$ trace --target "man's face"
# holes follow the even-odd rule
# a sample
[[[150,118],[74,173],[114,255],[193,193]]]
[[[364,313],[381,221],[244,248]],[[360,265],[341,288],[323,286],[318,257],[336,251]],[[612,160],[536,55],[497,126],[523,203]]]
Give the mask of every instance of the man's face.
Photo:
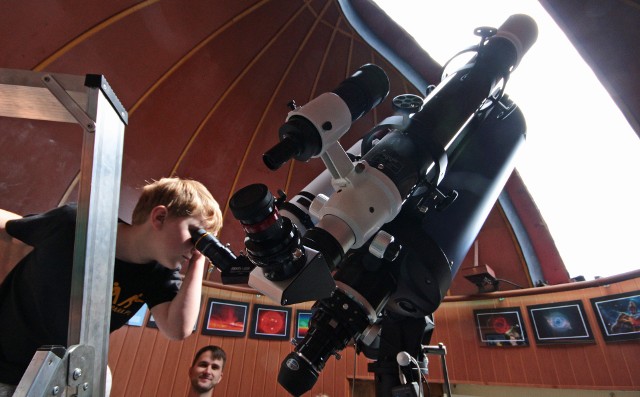
[[[204,393],[211,390],[221,381],[223,373],[222,371],[223,363],[223,359],[213,359],[211,351],[204,351],[197,359],[194,365],[189,370],[189,375],[193,389],[200,393]]]

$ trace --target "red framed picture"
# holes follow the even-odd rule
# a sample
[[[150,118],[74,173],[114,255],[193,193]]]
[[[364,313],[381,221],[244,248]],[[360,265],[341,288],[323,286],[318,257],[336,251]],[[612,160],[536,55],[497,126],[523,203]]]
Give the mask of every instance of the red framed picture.
[[[214,298],[209,298],[207,305],[207,309],[205,319],[203,323],[202,334],[206,335],[229,336],[241,337],[246,335],[248,314],[249,304],[244,302],[239,302]]]
[[[252,311],[252,322],[250,334],[250,338],[262,339],[285,340],[290,337],[290,321],[292,310],[290,307],[285,307],[265,305],[255,304]]]
[[[519,307],[509,307],[511,308],[489,309],[482,309],[474,310],[474,314],[479,335],[481,342],[486,346],[498,346],[502,347],[521,346],[528,346],[528,340],[523,322],[523,318]]]

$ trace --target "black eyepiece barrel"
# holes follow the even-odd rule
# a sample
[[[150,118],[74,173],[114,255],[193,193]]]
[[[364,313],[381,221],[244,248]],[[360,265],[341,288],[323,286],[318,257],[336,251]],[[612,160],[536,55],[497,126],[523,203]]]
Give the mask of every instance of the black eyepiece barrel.
[[[340,83],[338,87],[332,91],[333,95],[321,95],[300,108],[296,109],[290,113],[288,119],[279,129],[280,142],[263,154],[263,161],[269,169],[276,170],[289,160],[293,158],[299,161],[306,161],[321,153],[343,135],[349,129],[348,116],[354,122],[383,101],[389,93],[389,79],[383,69],[373,64],[365,64],[349,77]],[[336,112],[335,101],[341,102],[340,108],[342,112]],[[326,135],[327,131],[331,131],[330,137]],[[349,115],[344,111],[348,109]]]
[[[300,151],[299,145],[292,139],[288,137],[286,137],[263,154],[263,161],[270,170],[276,170],[292,158],[298,155]]]
[[[220,242],[215,236],[204,229],[203,228],[190,230],[191,235],[196,249],[204,255],[217,267],[223,271],[225,271],[233,266],[237,258],[235,254],[227,247]]]

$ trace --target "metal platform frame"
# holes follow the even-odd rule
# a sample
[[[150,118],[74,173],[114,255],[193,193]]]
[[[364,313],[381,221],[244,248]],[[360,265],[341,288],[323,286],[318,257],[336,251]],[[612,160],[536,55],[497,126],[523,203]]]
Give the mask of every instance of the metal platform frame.
[[[129,116],[103,75],[69,75],[0,68],[0,116],[53,121],[79,124],[83,131],[78,205],[67,346],[44,346],[36,352],[16,391],[14,396],[68,396],[104,396],[108,358],[109,333],[116,235],[120,190],[124,131]]]

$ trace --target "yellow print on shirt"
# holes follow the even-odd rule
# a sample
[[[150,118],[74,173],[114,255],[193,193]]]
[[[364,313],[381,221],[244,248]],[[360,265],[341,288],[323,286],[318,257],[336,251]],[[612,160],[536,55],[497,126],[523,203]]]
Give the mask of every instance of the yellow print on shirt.
[[[144,295],[142,293],[133,295],[124,300],[120,301],[121,288],[118,282],[115,282],[113,286],[112,295],[112,311],[117,313],[124,314],[129,314],[132,312],[128,308],[134,303],[139,302],[143,303],[144,301],[140,298]]]

